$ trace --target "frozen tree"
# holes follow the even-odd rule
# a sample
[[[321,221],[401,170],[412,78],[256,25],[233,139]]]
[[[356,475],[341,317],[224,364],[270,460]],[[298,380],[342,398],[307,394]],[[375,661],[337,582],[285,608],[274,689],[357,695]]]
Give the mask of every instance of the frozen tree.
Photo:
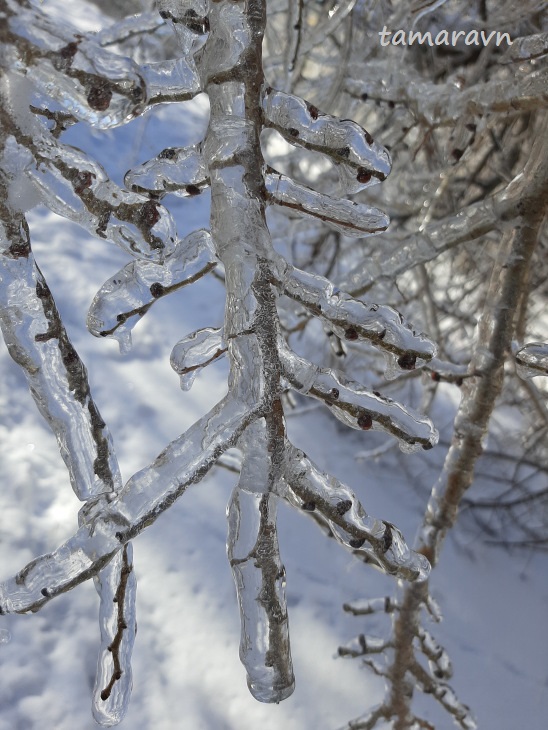
[[[429,420],[331,369],[317,367],[291,350],[282,330],[276,303],[283,294],[320,320],[340,339],[368,342],[385,353],[389,376],[431,361],[436,349],[428,337],[414,331],[393,308],[353,299],[323,277],[300,270],[274,250],[265,218],[266,206],[277,205],[320,220],[346,235],[367,236],[387,229],[388,217],[375,207],[315,191],[264,163],[260,138],[263,128],[275,129],[293,144],[326,156],[339,168],[346,192],[353,193],[388,177],[391,157],[356,123],[331,116],[299,97],[267,85],[262,69],[262,44],[266,19],[266,0],[160,0],[157,15],[145,12],[93,36],[52,20],[32,2],[2,1],[2,260],[1,279],[3,335],[12,358],[23,368],[36,404],[57,438],[75,493],[83,501],[77,533],[54,552],[37,558],[0,586],[0,613],[35,612],[56,596],[93,577],[100,596],[101,647],[94,698],[94,718],[103,725],[117,724],[125,712],[131,687],[130,657],[135,633],[135,582],[130,541],[206,474],[229,447],[238,447],[242,455],[240,478],[229,505],[228,555],[237,587],[242,623],[241,655],[252,694],[263,702],[279,702],[294,691],[283,574],[276,533],[276,503],[281,497],[297,508],[318,515],[341,543],[386,572],[411,581],[426,579],[428,560],[408,548],[396,526],[367,514],[351,491],[332,476],[323,473],[286,438],[282,394],[288,387],[321,401],[347,425],[359,429],[379,428],[396,437],[404,450],[433,447],[438,435]],[[37,200],[125,250],[134,260],[103,285],[91,306],[88,324],[93,335],[117,337],[128,348],[131,327],[160,298],[221,266],[227,287],[224,327],[196,331],[176,344],[171,362],[188,389],[197,370],[226,352],[231,364],[227,396],[161,453],[152,464],[122,484],[107,427],[92,399],[84,366],[69,339],[46,282],[33,257],[25,213]],[[79,121],[103,129],[129,122],[154,104],[186,101],[202,91],[208,95],[211,109],[208,131],[201,144],[183,149],[170,148],[126,175],[126,189],[118,187],[94,159],[59,140],[64,130]],[[174,29],[180,52],[174,60],[139,63],[108,49],[115,40],[153,30],[164,20]],[[197,196],[207,186],[211,187],[211,231],[199,230],[179,240],[170,213],[159,202],[166,192]]]
[[[545,266],[547,29],[540,1],[516,8],[483,2],[414,2],[402,9],[387,1],[239,0],[158,0],[157,7],[116,22],[97,33],[85,33],[48,17],[46,8],[29,0],[1,0],[0,155],[1,217],[0,320],[8,351],[24,372],[37,405],[55,435],[75,492],[83,503],[77,533],[54,552],[37,558],[0,586],[0,613],[35,612],[57,595],[92,577],[100,597],[101,644],[93,705],[94,719],[107,726],[122,720],[131,690],[130,658],[135,634],[135,579],[130,542],[216,464],[232,465],[227,450],[237,448],[239,479],[229,505],[228,556],[236,584],[242,624],[240,652],[252,694],[261,701],[278,703],[294,691],[283,570],[276,533],[276,505],[283,498],[361,559],[402,580],[398,596],[348,603],[345,609],[359,616],[383,611],[393,619],[388,639],[362,634],[340,654],[359,658],[388,683],[384,702],[347,728],[432,728],[412,707],[416,688],[432,696],[462,729],[475,727],[471,713],[448,686],[452,665],[444,649],[424,626],[424,615],[440,619],[427,581],[430,566],[437,566],[443,542],[465,500],[478,520],[497,498],[472,499],[468,493],[497,404],[516,405],[518,388],[525,388],[529,404],[519,435],[520,447],[505,457],[530,464],[542,475],[548,422],[545,392],[529,376],[546,374]],[[227,396],[161,453],[153,463],[123,484],[106,424],[92,398],[84,366],[69,339],[47,284],[34,259],[25,212],[38,202],[122,248],[132,260],[104,284],[89,307],[88,328],[95,337],[115,337],[123,350],[130,348],[132,328],[158,300],[212,272],[226,284],[225,320],[187,335],[174,346],[170,362],[187,390],[200,370],[225,355],[230,367]],[[349,488],[321,470],[287,439],[284,417],[294,397],[314,398],[351,429],[387,434],[391,441],[358,457],[374,458],[397,442],[404,453],[423,448],[425,460],[436,453],[437,432],[430,419],[443,388],[461,388],[461,403],[449,434],[446,455],[430,495],[415,550],[410,549],[394,524],[369,516]],[[187,100],[205,91],[211,108],[208,132],[199,145],[167,148],[127,173],[121,188],[91,156],[61,141],[64,132],[76,123],[103,129],[129,123],[156,105]],[[378,33],[385,25],[392,29],[495,29],[512,33],[512,46],[380,46]],[[211,188],[211,227],[180,238],[163,199],[169,194],[192,198]],[[513,518],[523,505],[545,503],[546,491],[534,481],[506,497],[512,540],[546,541],[546,525]],[[294,338],[318,320],[324,327],[323,367],[296,350]],[[419,373],[423,372],[422,416],[411,409]],[[439,347],[405,322],[421,321]]]

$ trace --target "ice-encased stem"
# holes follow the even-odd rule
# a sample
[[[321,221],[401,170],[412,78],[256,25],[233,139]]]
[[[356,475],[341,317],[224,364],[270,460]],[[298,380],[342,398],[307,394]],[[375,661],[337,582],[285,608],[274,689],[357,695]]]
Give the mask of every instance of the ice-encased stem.
[[[290,656],[282,568],[279,557],[275,523],[275,500],[271,488],[283,459],[285,430],[281,403],[280,366],[277,347],[279,324],[276,306],[277,293],[273,285],[269,263],[272,257],[272,245],[265,218],[266,200],[260,139],[262,124],[260,96],[263,81],[262,60],[262,41],[266,19],[266,3],[262,0],[250,0],[244,4],[223,0],[211,4],[209,17],[211,32],[198,67],[211,103],[210,123],[203,147],[204,159],[210,172],[211,192],[211,232],[217,255],[224,265],[227,291],[224,332],[230,363],[229,388],[237,399],[258,408],[264,419],[254,425],[243,439],[246,452],[241,482],[232,499],[230,510],[230,554],[242,607],[242,633],[241,656],[247,670],[250,689],[257,699],[267,702],[278,702],[290,695],[294,685]],[[251,530],[250,538],[256,547],[243,548],[248,539],[243,530]]]
[[[393,435],[399,440],[403,450],[411,450],[420,446],[427,450],[437,444],[438,434],[431,421],[396,402],[370,391],[362,385],[347,378],[337,370],[318,367],[291,351],[282,341],[279,346],[284,376],[297,391],[317,399],[325,403],[336,417],[350,427],[365,430],[375,427]]]
[[[159,299],[180,288],[190,285],[213,269],[216,264],[208,231],[198,230],[178,242],[174,250],[161,265],[148,261],[139,260],[130,262],[105,282],[95,296],[88,312],[87,325],[90,332],[96,337],[113,336],[121,340],[127,335],[139,320]]]
[[[6,198],[2,193],[0,235],[0,325],[10,355],[23,371],[38,409],[55,435],[75,493],[80,500],[84,501],[99,494],[119,488],[121,479],[117,462],[113,453],[110,435],[90,392],[86,369],[69,339],[48,286],[34,259],[31,249],[29,230],[24,216],[9,209]]]
[[[233,493],[228,510],[229,528],[227,550],[237,589],[241,620],[240,658],[246,669],[249,689],[256,699],[263,702],[279,702],[292,694],[295,685],[290,652],[288,619],[285,595],[285,570],[280,558],[276,526],[277,497],[272,491],[278,478],[277,470],[268,457],[267,444],[268,436],[266,422],[262,419],[248,428],[240,443],[244,456],[239,482]]]
[[[99,616],[101,640],[93,697],[92,709],[94,718],[100,725],[109,727],[117,724],[123,719],[128,707],[132,686],[131,656],[137,628],[135,604],[136,592],[136,581],[132,560],[132,546],[129,542],[94,579],[100,598],[100,609]]]

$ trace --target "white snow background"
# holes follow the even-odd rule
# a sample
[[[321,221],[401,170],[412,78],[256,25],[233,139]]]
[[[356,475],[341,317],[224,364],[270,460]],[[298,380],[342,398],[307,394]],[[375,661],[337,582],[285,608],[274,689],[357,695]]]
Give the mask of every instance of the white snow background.
[[[132,730],[335,730],[381,701],[384,683],[357,661],[337,658],[337,647],[360,633],[383,635],[389,630],[388,616],[353,618],[341,609],[345,601],[395,594],[396,583],[361,563],[332,540],[326,538],[312,521],[282,505],[280,512],[280,545],[287,572],[287,591],[296,686],[293,696],[279,705],[261,705],[250,696],[238,657],[239,617],[233,583],[225,551],[226,530],[225,509],[236,475],[217,467],[133,543],[138,588],[138,631],[133,660],[134,686],[130,710],[121,727]],[[226,364],[212,365],[185,394],[168,362],[173,344],[191,330],[222,323],[225,290],[213,275],[156,303],[134,331],[132,352],[120,356],[116,342],[93,338],[84,327],[87,310],[100,285],[127,262],[127,257],[110,243],[90,237],[77,226],[38,206],[29,215],[33,250],[54,296],[71,339],[87,367],[94,398],[111,431],[125,481],[212,406],[226,391]],[[448,651],[456,670],[451,683],[461,700],[472,707],[480,730],[544,730],[548,725],[548,576],[546,556],[486,547],[479,532],[457,530],[448,542],[430,584],[444,614],[444,623],[427,627]],[[0,730],[85,730],[97,727],[91,717],[90,699],[99,641],[97,593],[90,582],[51,602],[36,615],[1,617],[0,640],[8,630],[12,640],[0,645]],[[9,577],[34,557],[55,548],[75,531],[80,504],[73,494],[55,440],[37,412],[21,372],[2,347],[0,359],[0,580]],[[377,461],[356,460],[368,436],[345,429],[319,406],[288,415],[288,428],[295,444],[356,491],[367,512],[397,524],[411,543],[419,522],[444,449],[406,457],[393,448]],[[98,133],[79,125],[62,140],[80,146],[97,158],[119,184],[125,170],[168,147],[201,140],[207,120],[207,103],[201,98],[187,104],[159,109],[121,129]],[[208,194],[197,199],[165,201],[175,215],[180,236],[208,223]],[[422,714],[439,730],[453,727],[431,698],[416,696]],[[100,16],[95,8],[81,3],[80,27],[91,28]],[[439,426],[452,420],[450,400],[438,416]],[[52,12],[65,13],[61,2],[49,2]]]

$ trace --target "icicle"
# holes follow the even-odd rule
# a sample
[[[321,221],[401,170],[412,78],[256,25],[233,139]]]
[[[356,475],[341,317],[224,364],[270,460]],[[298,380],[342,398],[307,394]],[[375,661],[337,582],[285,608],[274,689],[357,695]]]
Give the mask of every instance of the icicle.
[[[92,709],[94,718],[99,725],[108,727],[118,724],[126,713],[130,698],[132,685],[131,656],[137,628],[135,609],[136,581],[132,561],[132,548],[129,543],[120,551],[95,579],[100,598],[100,620],[101,642],[93,699]]]
[[[202,229],[194,232],[178,243],[172,254],[160,265],[147,261],[135,261],[128,264],[103,284],[101,288],[94,298],[88,313],[87,324],[89,331],[96,337],[110,336],[126,339],[132,328],[157,300],[170,293],[197,280],[213,269],[216,263],[211,248],[211,239],[208,231]]]
[[[518,376],[524,380],[539,376],[548,375],[548,344],[539,342],[533,342],[525,345],[515,351],[514,354]]]
[[[362,302],[337,289],[330,281],[320,276],[304,272],[289,265],[280,266],[280,284],[286,294],[324,320],[336,335],[343,339],[353,341],[363,339],[387,353],[388,358],[386,376],[392,378],[402,371],[412,370],[431,360],[436,352],[436,346],[423,334],[418,334],[408,325],[404,324],[402,316],[395,310],[388,306]]]
[[[252,425],[243,438],[250,443],[246,449],[239,482],[233,493],[228,510],[229,528],[227,550],[237,589],[241,620],[240,658],[246,669],[248,685],[253,697],[262,702],[279,702],[291,695],[294,689],[294,680],[289,643],[288,621],[285,594],[285,570],[280,559],[276,527],[277,498],[269,490],[272,474],[268,452],[267,431],[263,421]]]
[[[327,155],[344,168],[343,178],[345,191],[349,193],[357,192],[370,184],[384,180],[391,171],[391,159],[386,149],[374,141],[370,134],[353,121],[339,119],[323,113],[299,97],[266,87],[263,93],[263,108],[267,124],[275,129],[289,142]]]
[[[179,374],[182,389],[187,391],[191,388],[198,371],[225,354],[227,349],[224,343],[221,329],[211,328],[204,328],[192,333],[179,341],[174,347],[170,359],[171,367]]]
[[[335,417],[352,428],[364,430],[377,429],[391,434],[398,438],[401,450],[408,453],[421,447],[431,449],[438,441],[438,432],[428,418],[417,414],[402,405],[369,390],[357,382],[346,379],[343,375],[335,370],[321,368],[313,365],[290,350],[284,343],[280,341],[279,348],[284,375],[294,388],[304,394],[322,401],[328,406]]]
[[[124,183],[128,189],[137,192],[153,193],[157,198],[169,193],[173,193],[182,197],[195,196],[201,193],[203,189],[209,185],[208,173],[202,155],[202,143],[184,148],[166,148],[155,158],[128,171],[124,178]]]
[[[302,452],[287,444],[288,455],[285,478],[288,487],[280,494],[290,503],[307,511],[318,511],[327,521],[335,538],[346,547],[364,555],[367,559],[386,573],[411,581],[425,581],[430,571],[430,565],[424,556],[410,550],[399,531],[394,525],[367,515],[363,508],[351,490],[333,477],[320,471]]]
[[[388,227],[390,220],[383,212],[373,207],[361,204],[345,199],[335,199],[294,182],[289,178],[279,173],[269,172],[265,177],[267,192],[275,204],[292,209],[321,220],[334,229],[349,237],[362,237],[382,232]]]

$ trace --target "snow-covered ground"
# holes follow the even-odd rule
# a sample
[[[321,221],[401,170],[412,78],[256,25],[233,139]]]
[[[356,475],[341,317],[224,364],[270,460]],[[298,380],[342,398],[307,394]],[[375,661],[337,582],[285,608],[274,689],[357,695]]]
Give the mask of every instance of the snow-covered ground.
[[[396,584],[358,561],[322,533],[311,520],[284,507],[280,509],[280,545],[286,568],[293,656],[297,685],[293,696],[279,705],[262,705],[251,698],[238,657],[239,619],[233,583],[225,552],[226,529],[225,508],[236,476],[218,467],[133,543],[138,587],[138,632],[133,659],[134,690],[124,729],[143,730],[334,730],[380,701],[384,685],[357,661],[337,658],[337,648],[359,633],[386,634],[389,619],[355,619],[342,611],[343,601],[394,594]],[[91,238],[75,225],[37,207],[29,215],[34,253],[53,293],[72,341],[88,368],[92,391],[113,436],[124,479],[149,463],[172,440],[215,403],[226,390],[226,364],[213,365],[184,393],[168,361],[174,343],[193,329],[221,324],[224,304],[222,285],[211,276],[157,303],[134,331],[134,349],[122,356],[115,342],[93,338],[85,328],[86,310],[100,285],[127,262],[127,257],[110,244]],[[483,545],[480,534],[463,531],[449,540],[430,584],[446,620],[430,629],[448,651],[456,670],[452,684],[461,700],[472,707],[480,730],[543,730],[548,716],[547,560],[540,555],[513,554]],[[83,730],[96,727],[89,709],[98,644],[98,597],[90,582],[51,602],[38,615],[1,617],[0,642],[10,633],[11,641],[0,644],[0,730]],[[21,372],[2,347],[0,357],[0,580],[9,577],[35,556],[53,549],[74,532],[80,505],[73,493],[54,439],[37,412]],[[425,496],[442,455],[397,456],[397,448],[373,463],[355,459],[367,436],[345,429],[319,407],[288,416],[291,439],[317,462],[353,488],[369,513],[399,525],[410,542],[420,522]],[[117,181],[125,170],[170,145],[199,141],[205,124],[206,103],[198,101],[139,119],[128,128],[101,134],[74,132],[62,139],[82,146],[102,161]],[[170,202],[181,235],[208,223],[208,197]],[[452,727],[430,698],[416,698],[422,713],[439,730]]]

